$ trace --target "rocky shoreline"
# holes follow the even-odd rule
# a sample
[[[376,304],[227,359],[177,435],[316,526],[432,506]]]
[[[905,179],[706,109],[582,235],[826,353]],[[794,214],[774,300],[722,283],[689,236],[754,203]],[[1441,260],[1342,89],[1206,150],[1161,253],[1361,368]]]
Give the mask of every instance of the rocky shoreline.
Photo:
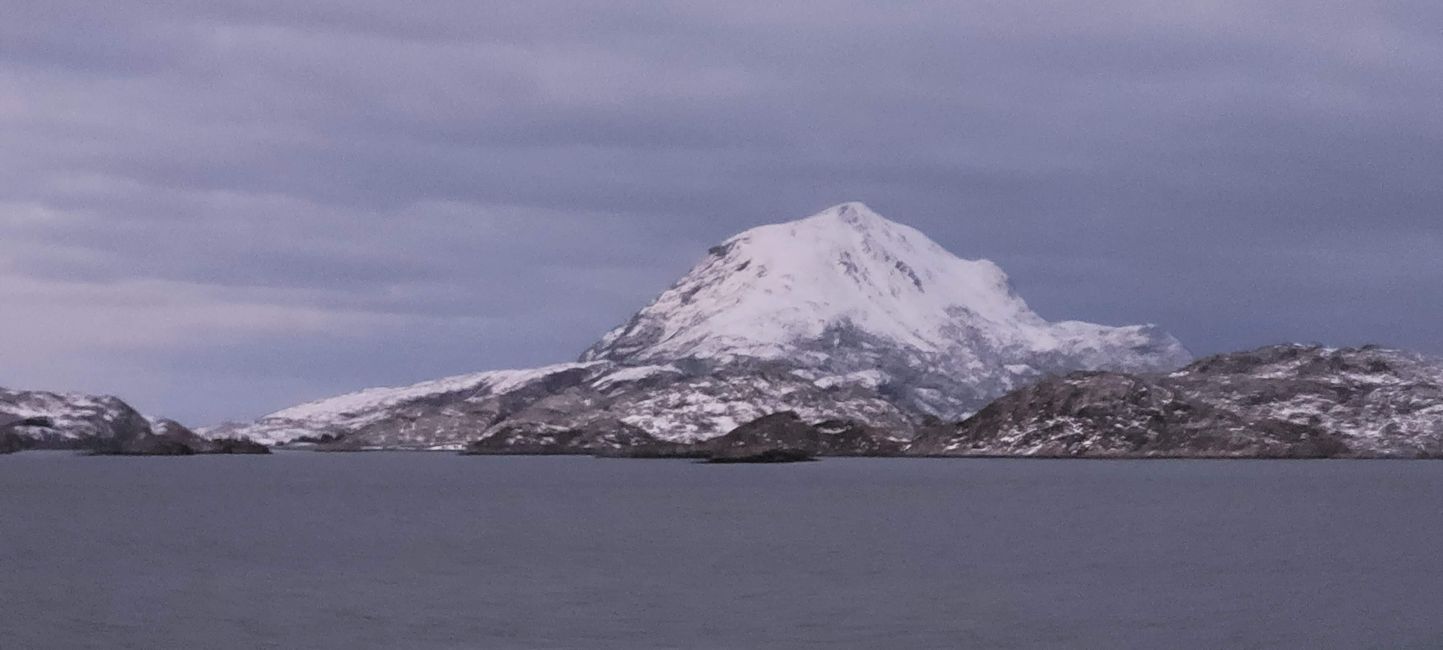
[[[98,456],[180,456],[203,455],[264,455],[272,453],[270,448],[255,442],[243,439],[229,439],[184,441],[157,436],[98,446],[84,450],[87,455]]]

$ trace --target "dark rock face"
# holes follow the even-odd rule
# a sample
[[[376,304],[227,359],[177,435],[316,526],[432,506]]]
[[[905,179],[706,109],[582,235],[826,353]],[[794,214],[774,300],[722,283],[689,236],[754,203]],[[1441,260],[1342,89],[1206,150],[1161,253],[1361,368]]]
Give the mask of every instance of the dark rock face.
[[[24,440],[19,436],[0,427],[0,454],[4,454],[13,453],[25,449]]]
[[[294,439],[288,444],[301,445],[327,445],[343,443],[346,437],[344,434],[323,434],[314,436],[302,436]]]
[[[1004,396],[958,426],[934,428],[917,436],[907,450],[915,455],[1133,456],[1330,458],[1337,457],[1435,457],[1443,453],[1443,364],[1417,355],[1382,348],[1332,349],[1310,346],[1284,345],[1206,358],[1172,374],[1077,373],[1048,379]]]
[[[859,422],[847,420],[827,420],[813,425],[807,423],[795,412],[783,412],[766,416],[744,425],[722,437],[711,441],[710,446],[721,454],[730,449],[752,450],[770,448],[799,449],[815,455],[828,456],[882,456],[897,455],[902,452],[903,443],[889,436],[887,431]]]
[[[729,433],[706,443],[712,453],[710,459],[715,461],[755,457],[764,453],[791,452],[807,456],[818,454],[823,445],[820,431],[802,420],[795,412],[785,412],[765,416],[741,426]]]
[[[462,453],[469,455],[613,455],[620,450],[658,449],[667,445],[637,428],[615,421],[592,422],[581,428],[558,428],[535,422],[504,427],[486,437],[469,444]]]
[[[14,453],[32,447],[32,441],[16,432],[22,427],[29,428],[51,426],[50,420],[42,417],[26,417],[10,414],[0,413],[0,454]]]
[[[197,453],[216,454],[262,455],[271,453],[270,448],[247,439],[227,438],[207,441],[208,445]]]
[[[805,451],[793,449],[767,449],[751,453],[713,455],[706,459],[705,463],[714,464],[740,464],[744,463],[759,464],[805,462],[816,460],[815,456]]]
[[[97,443],[88,452],[93,455],[158,456],[221,455],[262,455],[271,453],[269,448],[246,439],[230,439],[208,440],[199,437],[189,438],[179,438],[169,435],[149,435],[138,438],[122,441],[113,440]]]
[[[196,454],[195,449],[183,442],[159,436],[152,435],[125,441],[111,440],[98,443],[88,452],[92,455],[147,456],[187,456]]]
[[[887,456],[901,453],[902,443],[886,436],[885,432],[861,423],[838,420],[828,420],[815,425],[808,424],[796,412],[783,412],[765,416],[741,426],[726,435],[700,444],[710,450],[709,460],[723,462],[734,459],[798,456],[809,458],[817,456]]]

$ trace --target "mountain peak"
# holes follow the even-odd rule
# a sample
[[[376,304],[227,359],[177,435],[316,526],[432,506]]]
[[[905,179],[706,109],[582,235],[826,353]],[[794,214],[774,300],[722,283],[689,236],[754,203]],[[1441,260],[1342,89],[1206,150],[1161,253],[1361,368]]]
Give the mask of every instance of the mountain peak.
[[[877,213],[864,203],[855,201],[837,204],[828,208],[803,220],[815,220],[821,222],[834,222],[843,224],[853,227],[863,228],[869,225],[880,223],[890,224],[894,223]]]
[[[871,245],[898,245],[908,248],[941,249],[922,233],[901,223],[886,218],[863,203],[854,201],[837,204],[802,219],[752,229],[738,235],[732,240],[744,240],[784,233],[788,236],[816,240],[816,244],[843,241],[852,246]]]
[[[713,250],[714,254],[731,255],[760,263],[771,262],[769,269],[788,268],[787,276],[794,278],[800,273],[813,275],[812,280],[823,281],[845,279],[859,285],[883,281],[886,274],[901,273],[909,283],[918,284],[913,263],[942,262],[964,262],[995,270],[989,261],[969,262],[955,257],[918,230],[886,218],[859,201],[838,204],[802,219],[754,228],[734,236]],[[864,278],[867,269],[859,268],[866,259],[871,259],[890,269],[871,269],[880,272]]]
[[[961,374],[1005,375],[1031,358],[1036,368],[1057,361],[1061,368],[1082,369],[1109,363],[1131,367],[1176,367],[1189,357],[1173,338],[1146,327],[1111,328],[1083,323],[1049,323],[1033,312],[1011,287],[1005,272],[990,261],[959,258],[914,228],[886,219],[862,203],[851,202],[836,205],[803,219],[754,228],[730,238],[625,325],[604,336],[582,359],[627,363],[652,363],[689,358],[720,361],[744,359],[780,360],[836,366],[843,345],[860,346],[870,351],[895,350],[891,358],[918,360],[925,357],[940,370]]]
[[[803,219],[754,228],[730,238],[640,314],[630,327],[612,333],[586,357],[618,361],[610,343],[665,358],[736,356],[774,358],[786,355],[795,341],[816,339],[832,328],[849,327],[915,348],[937,349],[961,313],[1000,323],[1041,322],[1011,290],[1004,273],[991,262],[959,259],[914,228],[887,220],[861,203],[842,203]]]

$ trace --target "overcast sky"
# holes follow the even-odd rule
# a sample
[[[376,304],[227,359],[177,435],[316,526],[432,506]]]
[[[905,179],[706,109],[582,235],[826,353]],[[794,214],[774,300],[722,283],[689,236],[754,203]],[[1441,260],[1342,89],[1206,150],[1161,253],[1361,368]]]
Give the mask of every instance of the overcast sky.
[[[0,0],[0,386],[118,393],[143,410],[201,424],[248,417],[337,392],[471,371],[567,361],[665,287],[723,238],[751,226],[801,217],[851,199],[922,230],[959,255],[995,259],[1043,316],[1117,324],[1158,322],[1200,355],[1282,341],[1376,342],[1443,354],[1443,2],[1223,1],[1186,2],[638,2],[155,1]]]

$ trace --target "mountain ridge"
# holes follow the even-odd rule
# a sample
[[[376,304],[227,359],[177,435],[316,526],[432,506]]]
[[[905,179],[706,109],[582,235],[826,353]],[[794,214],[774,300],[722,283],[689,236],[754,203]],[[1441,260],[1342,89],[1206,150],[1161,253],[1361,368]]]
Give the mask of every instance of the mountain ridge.
[[[970,455],[1096,457],[1443,457],[1443,360],[1405,351],[1373,346],[1341,349],[1315,345],[1285,344],[1207,357],[1174,372],[1154,375],[1107,372],[1082,372],[1052,377],[1001,397],[964,422],[927,431],[912,441],[908,452],[920,455],[965,456]]]

